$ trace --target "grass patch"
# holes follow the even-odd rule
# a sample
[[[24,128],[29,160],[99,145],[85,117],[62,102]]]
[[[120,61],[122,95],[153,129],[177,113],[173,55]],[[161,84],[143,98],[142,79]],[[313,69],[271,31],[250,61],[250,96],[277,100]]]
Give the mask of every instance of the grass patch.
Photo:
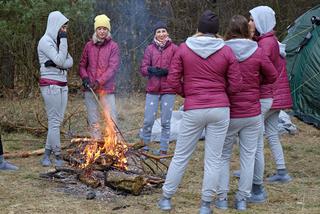
[[[161,194],[160,188],[152,194],[136,196],[123,196],[109,201],[87,200],[83,198],[58,192],[56,183],[39,179],[39,174],[50,170],[40,166],[40,157],[32,157],[24,159],[15,159],[9,160],[19,166],[20,170],[16,172],[0,172],[0,207],[1,213],[122,213],[126,214],[143,213],[163,213],[155,206]],[[294,179],[291,183],[282,185],[275,185],[265,184],[269,197],[265,204],[257,205],[248,205],[248,209],[245,213],[309,213],[313,214],[320,213],[320,158],[320,137],[319,130],[294,118],[293,121],[300,130],[295,136],[283,135],[281,139],[285,153],[286,165],[290,174]],[[197,146],[177,193],[173,198],[174,210],[170,213],[197,213],[200,201],[203,170],[203,152],[204,144],[201,140]],[[128,142],[135,142],[139,140],[138,133],[143,121],[145,95],[135,94],[128,97],[117,97],[117,105],[119,116],[119,125]],[[40,127],[35,114],[46,124],[42,98],[34,99],[15,100],[1,99],[0,118],[5,118],[14,122],[22,122],[31,127]],[[25,132],[13,133],[2,133],[3,144],[6,152],[10,152],[43,148],[46,135],[38,136],[31,135]],[[78,111],[63,127],[63,130],[78,134],[87,133],[86,110],[81,96],[70,96],[67,109],[66,116]],[[276,169],[267,141],[265,143],[265,160],[266,164],[265,171],[266,176],[273,174]],[[232,177],[230,186],[229,201],[230,209],[224,212],[215,209],[214,213],[238,213],[232,208],[233,204],[234,194],[237,189],[238,180]],[[239,168],[238,150],[235,146],[231,164],[231,171]],[[182,98],[177,98],[175,108],[177,110],[182,103]],[[171,143],[169,148],[172,153],[176,143]],[[153,148],[158,148],[159,144],[151,144]],[[68,140],[66,136],[62,136],[62,140]]]

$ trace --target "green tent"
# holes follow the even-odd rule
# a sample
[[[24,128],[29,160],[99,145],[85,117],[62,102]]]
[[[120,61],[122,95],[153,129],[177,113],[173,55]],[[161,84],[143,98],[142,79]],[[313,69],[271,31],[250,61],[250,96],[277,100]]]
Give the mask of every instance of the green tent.
[[[282,43],[286,44],[287,62],[287,69],[290,82],[291,92],[294,105],[293,107],[294,113],[297,117],[308,123],[314,124],[315,126],[320,127],[320,4],[300,16],[293,24],[289,26],[288,34]]]

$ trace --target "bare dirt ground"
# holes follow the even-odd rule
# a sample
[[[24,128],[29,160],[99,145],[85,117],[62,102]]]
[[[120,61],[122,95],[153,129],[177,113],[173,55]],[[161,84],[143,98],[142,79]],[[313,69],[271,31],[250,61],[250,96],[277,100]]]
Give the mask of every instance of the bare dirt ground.
[[[39,174],[50,170],[41,166],[39,161],[40,157],[10,159],[10,161],[21,168],[18,172],[0,172],[0,213],[129,213],[162,213],[155,204],[161,195],[161,188],[138,196],[120,195],[109,200],[88,200],[84,197],[66,193],[59,191],[59,183],[44,180],[39,178]],[[249,205],[246,213],[320,213],[320,130],[293,118],[293,122],[297,125],[299,132],[295,135],[282,135],[282,141],[288,169],[294,180],[287,184],[265,184],[269,196],[266,204],[256,205]],[[199,204],[203,169],[203,141],[199,141],[197,149],[194,154],[178,191],[173,199],[174,209],[169,213],[197,213]],[[2,121],[20,122],[31,127],[41,127],[38,121],[45,121],[42,97],[29,99],[18,100],[10,99],[0,99],[0,117]],[[116,98],[119,115],[120,127],[129,142],[138,142],[138,130],[142,123],[144,106],[144,95],[133,95],[129,97]],[[35,136],[26,131],[6,132],[2,131],[2,138],[6,152],[10,152],[43,148],[45,135]],[[86,120],[84,104],[80,95],[70,96],[66,117],[72,113],[71,119],[64,124],[64,130],[74,134],[86,134]],[[230,209],[226,211],[214,209],[214,213],[238,213],[233,207],[234,192],[236,191],[237,179],[232,177],[230,189],[229,203]],[[275,170],[275,165],[266,141],[265,152],[266,165],[265,176],[273,174]],[[237,169],[239,164],[236,149],[233,157],[231,170]],[[179,97],[174,107],[178,108],[182,101]],[[174,143],[170,143],[170,149],[173,153]],[[68,143],[68,138],[64,138],[63,144]]]

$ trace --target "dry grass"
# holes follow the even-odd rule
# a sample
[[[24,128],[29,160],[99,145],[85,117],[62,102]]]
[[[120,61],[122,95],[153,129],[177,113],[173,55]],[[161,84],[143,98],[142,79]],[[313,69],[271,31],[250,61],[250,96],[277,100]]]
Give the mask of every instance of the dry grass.
[[[153,194],[137,196],[123,196],[109,201],[87,200],[81,197],[70,195],[57,191],[59,184],[39,179],[39,173],[49,169],[40,166],[40,157],[34,157],[23,159],[16,159],[10,160],[21,168],[16,172],[0,172],[0,213],[131,213],[161,213],[155,205],[161,193],[161,189],[156,190]],[[260,205],[249,205],[247,213],[320,213],[320,134],[319,130],[294,118],[294,122],[299,128],[299,133],[293,136],[284,135],[282,139],[288,170],[294,178],[292,183],[281,185],[266,185],[269,196],[267,203]],[[171,213],[197,213],[201,190],[203,158],[203,142],[199,142],[197,149],[193,156],[178,192],[173,199],[174,209]],[[125,137],[131,142],[138,141],[137,132],[143,121],[144,95],[133,95],[128,98],[117,98],[121,130],[125,133]],[[0,116],[2,120],[4,116],[11,121],[21,121],[31,126],[40,126],[35,119],[34,113],[44,116],[42,98],[38,99],[18,100],[1,99]],[[43,147],[44,136],[36,137],[26,133],[2,133],[5,151],[30,150]],[[86,127],[85,110],[80,96],[72,96],[69,100],[67,113],[73,112],[78,109],[78,113],[65,125],[64,129],[77,133],[86,133]],[[274,172],[275,168],[270,151],[266,144],[266,176]],[[230,201],[234,200],[233,195],[236,189],[237,180],[232,177],[231,184]],[[232,169],[236,169],[238,165],[236,150],[232,163]],[[233,209],[223,212],[215,209],[215,213],[238,213]],[[176,108],[182,103],[180,98],[176,102]],[[174,144],[170,144],[170,149],[174,150]]]

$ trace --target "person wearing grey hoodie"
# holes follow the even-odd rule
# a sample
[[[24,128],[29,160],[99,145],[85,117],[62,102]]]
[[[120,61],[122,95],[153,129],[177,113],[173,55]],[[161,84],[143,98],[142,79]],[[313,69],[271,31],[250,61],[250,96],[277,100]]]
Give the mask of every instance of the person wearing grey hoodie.
[[[278,40],[273,30],[276,24],[275,11],[274,13],[273,9],[267,6],[258,6],[249,11],[251,16],[250,17],[249,25],[251,29],[255,29],[254,41],[257,41],[258,45],[269,58],[277,70],[280,66],[280,62],[279,47]],[[265,164],[264,161],[264,140],[263,136],[264,130],[264,121],[262,127],[258,141],[257,149],[255,157],[255,164],[253,182],[251,197],[248,198],[248,202],[255,203],[261,203],[265,202],[267,198],[267,194],[265,189],[263,185],[264,169]],[[261,113],[263,121],[265,120],[265,117],[271,108],[273,103],[273,96],[275,88],[275,84],[262,84],[260,88],[260,93]],[[278,75],[279,77],[279,70]]]
[[[246,201],[250,194],[252,186],[255,156],[258,138],[260,133],[262,124],[261,109],[259,100],[260,96],[260,86],[262,82],[265,84],[272,84],[277,78],[277,70],[269,59],[258,46],[257,42],[251,40],[250,37],[248,22],[244,16],[240,15],[235,15],[230,19],[225,38],[227,46],[231,48],[239,62],[240,69],[243,81],[242,89],[240,92],[229,95],[230,103],[230,122],[222,153],[222,166],[219,181],[218,196],[215,202],[216,207],[222,209],[228,209],[228,203],[227,198],[229,179],[229,170],[234,140],[239,135],[241,177],[239,181],[238,188],[235,199],[235,208],[241,211],[246,210]]]
[[[41,161],[43,166],[51,166],[50,156],[52,152],[55,156],[55,166],[63,166],[63,161],[61,157],[60,127],[63,120],[68,98],[67,75],[67,71],[73,66],[73,60],[68,52],[67,31],[67,24],[69,20],[59,11],[54,11],[49,14],[45,33],[40,40],[38,44],[38,55],[40,66],[40,78],[39,83],[42,96],[44,100],[48,121],[48,130],[45,148],[45,154]]]
[[[220,160],[223,146],[229,124],[229,104],[228,93],[234,93],[241,90],[241,86],[242,78],[239,69],[238,63],[231,49],[225,45],[223,40],[215,36],[218,31],[219,25],[218,17],[212,12],[208,10],[201,15],[198,26],[198,32],[195,36],[189,37],[186,41],[179,46],[170,66],[170,72],[167,80],[169,85],[179,94],[185,96],[184,105],[184,112],[173,158],[169,167],[163,189],[163,195],[157,205],[163,210],[168,210],[172,209],[171,200],[181,181],[189,161],[203,130],[206,129],[205,144],[204,172],[200,212],[201,214],[208,213],[212,213],[212,209],[211,204],[213,195],[216,190],[219,178],[220,168]]]

